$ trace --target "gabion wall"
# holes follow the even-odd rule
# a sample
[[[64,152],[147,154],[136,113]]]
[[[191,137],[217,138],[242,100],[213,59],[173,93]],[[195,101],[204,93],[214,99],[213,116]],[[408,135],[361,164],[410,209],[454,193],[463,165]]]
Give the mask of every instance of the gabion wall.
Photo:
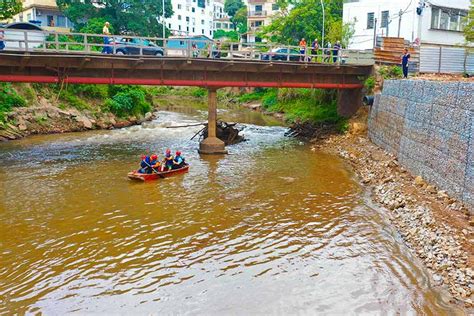
[[[468,82],[446,82],[415,80],[385,80],[382,95],[377,95],[369,116],[369,137],[377,145],[389,151],[398,157],[399,163],[415,175],[421,175],[424,179],[457,198],[461,200],[473,210],[474,206],[474,83]]]

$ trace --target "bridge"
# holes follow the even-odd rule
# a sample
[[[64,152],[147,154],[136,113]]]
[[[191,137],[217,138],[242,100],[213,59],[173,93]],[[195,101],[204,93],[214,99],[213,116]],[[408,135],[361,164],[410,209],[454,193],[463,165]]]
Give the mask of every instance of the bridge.
[[[250,49],[229,43],[225,43],[226,49],[219,45],[209,49],[209,57],[195,54],[196,43],[189,40],[182,40],[184,48],[178,49],[166,49],[166,42],[173,39],[146,38],[147,41],[164,44],[165,49],[153,44],[153,51],[161,49],[162,54],[151,55],[146,53],[151,47],[146,45],[143,38],[133,37],[123,37],[118,40],[114,39],[107,45],[90,39],[105,37],[97,34],[63,34],[68,39],[60,43],[58,33],[53,34],[42,32],[20,31],[20,36],[5,36],[4,41],[16,44],[15,48],[0,51],[0,82],[60,83],[85,84],[165,85],[170,86],[198,86],[208,89],[208,112],[209,136],[200,143],[200,153],[225,153],[224,143],[216,137],[217,89],[225,87],[257,87],[331,89],[338,89],[338,112],[344,116],[351,116],[359,108],[362,97],[363,80],[372,72],[371,62],[360,62],[360,56],[355,57],[349,52],[341,51],[338,56],[330,57],[330,62],[321,62],[328,56],[322,51],[317,55],[301,54],[296,47],[268,45],[255,46]],[[134,54],[117,54],[124,47],[137,49]],[[101,54],[99,50],[105,47],[110,50],[111,54]],[[138,44],[127,44],[134,39]]]

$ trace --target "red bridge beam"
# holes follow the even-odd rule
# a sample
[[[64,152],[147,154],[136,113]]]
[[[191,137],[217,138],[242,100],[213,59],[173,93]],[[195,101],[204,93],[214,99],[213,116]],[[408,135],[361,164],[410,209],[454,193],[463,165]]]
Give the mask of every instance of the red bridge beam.
[[[363,88],[363,84],[359,83],[308,83],[286,82],[269,82],[247,81],[223,81],[193,80],[141,79],[127,78],[104,78],[82,77],[65,77],[62,82],[73,84],[109,84],[132,85],[155,85],[178,86],[222,87],[264,87],[287,88],[307,88],[330,89],[359,89]],[[0,75],[0,82],[13,82],[36,83],[61,83],[60,78],[56,76],[22,75]]]

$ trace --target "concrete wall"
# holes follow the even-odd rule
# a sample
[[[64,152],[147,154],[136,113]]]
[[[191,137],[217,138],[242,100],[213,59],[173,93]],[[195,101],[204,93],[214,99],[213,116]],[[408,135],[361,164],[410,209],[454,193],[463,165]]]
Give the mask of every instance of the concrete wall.
[[[420,175],[429,182],[446,191],[453,196],[462,200],[474,210],[474,82],[442,82],[415,80],[386,80],[384,84],[383,93],[377,97],[370,114],[369,121],[369,136],[374,143],[396,155],[401,165],[405,167],[415,175]]]

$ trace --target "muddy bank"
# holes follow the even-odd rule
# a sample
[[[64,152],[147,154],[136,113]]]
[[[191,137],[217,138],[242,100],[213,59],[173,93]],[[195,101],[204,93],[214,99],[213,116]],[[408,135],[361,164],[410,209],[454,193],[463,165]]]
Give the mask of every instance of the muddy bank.
[[[7,113],[7,123],[0,130],[0,141],[13,140],[35,134],[47,134],[86,131],[87,130],[120,128],[142,123],[142,122],[151,120],[155,117],[151,112],[147,113],[144,117],[138,118],[134,116],[126,118],[120,118],[109,112],[101,112],[99,108],[94,111],[90,110],[80,110],[73,108],[68,108],[62,109],[54,105],[44,98],[40,97],[37,105],[26,107],[22,107],[14,108],[12,112]]]
[[[366,134],[365,121],[367,114],[364,109],[350,124],[350,132],[345,135],[333,135],[324,140],[315,142],[314,149],[318,148],[339,155],[347,160],[362,183],[370,189],[373,199],[385,208],[389,219],[397,229],[401,237],[432,273],[433,284],[444,287],[452,294],[455,301],[473,309],[474,275],[474,220],[467,208],[458,201],[452,198],[445,192],[426,182],[419,176],[409,174],[403,167],[399,166],[397,159],[370,142]]]

